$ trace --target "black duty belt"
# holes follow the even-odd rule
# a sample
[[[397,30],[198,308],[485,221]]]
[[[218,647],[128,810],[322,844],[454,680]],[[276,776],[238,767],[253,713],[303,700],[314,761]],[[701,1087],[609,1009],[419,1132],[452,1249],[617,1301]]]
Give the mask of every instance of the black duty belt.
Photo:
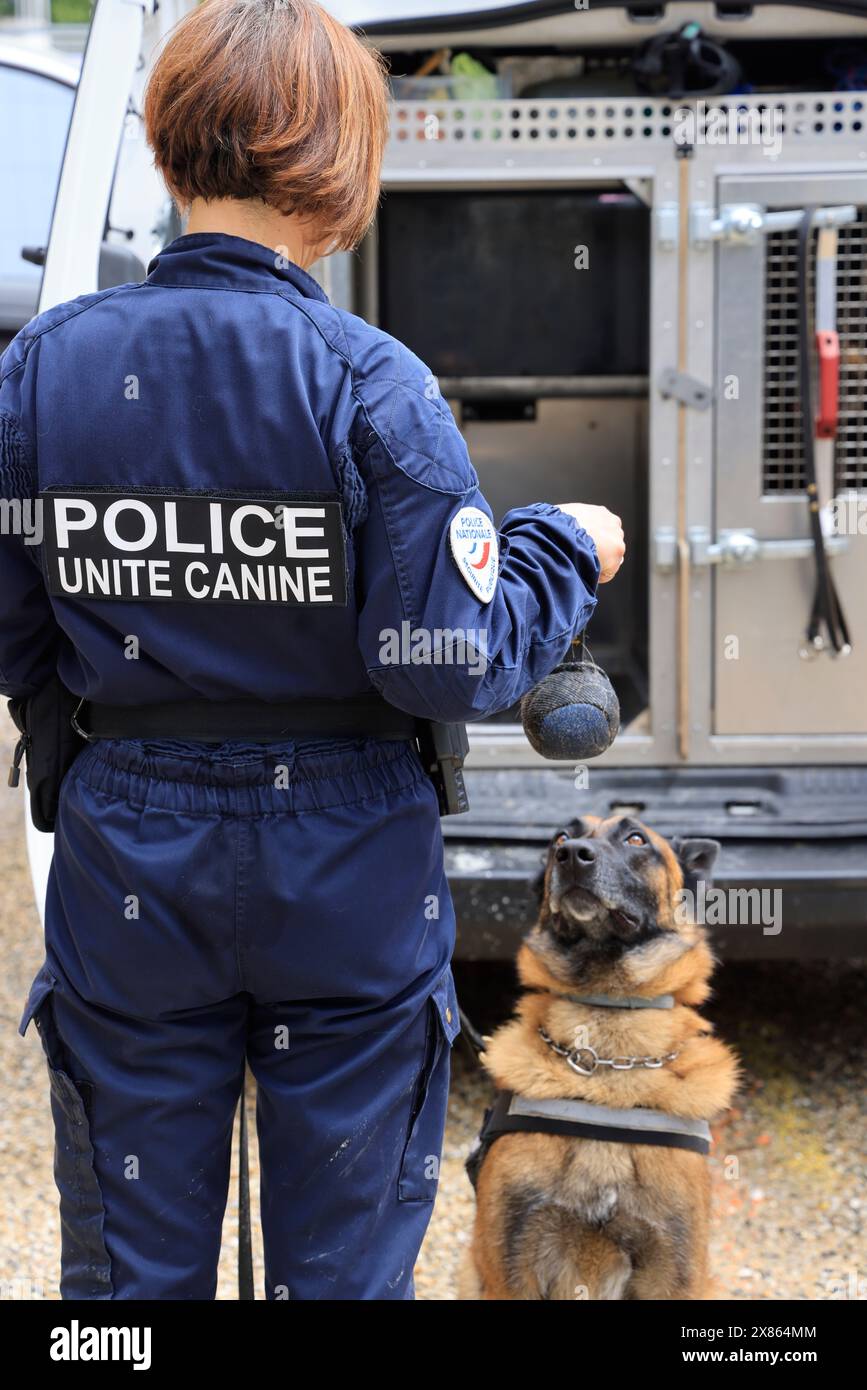
[[[706,1121],[688,1119],[649,1109],[614,1109],[571,1098],[533,1099],[517,1095],[510,1091],[499,1091],[492,1106],[487,1109],[478,1139],[465,1164],[471,1183],[476,1186],[479,1171],[491,1145],[505,1134],[518,1132],[546,1133],[587,1139],[687,1149],[705,1156],[710,1150],[710,1130]]]
[[[300,700],[278,704],[250,700],[218,701],[196,700],[144,705],[112,706],[81,700],[73,718],[74,728],[89,741],[97,739],[142,739],[161,738],[209,742],[243,741],[276,743],[299,736],[363,736],[410,741],[419,735],[419,720],[389,704],[378,695],[365,695],[345,700]]]
[[[435,788],[441,815],[461,814],[469,809],[462,769],[469,745],[464,724],[445,724],[417,718],[394,707],[376,693],[341,700],[298,700],[281,704],[250,700],[212,702],[201,700],[142,705],[110,706],[81,699],[71,717],[72,728],[88,742],[104,739],[162,739],[217,743],[239,741],[277,744],[298,737],[366,737],[417,742],[422,763]]]

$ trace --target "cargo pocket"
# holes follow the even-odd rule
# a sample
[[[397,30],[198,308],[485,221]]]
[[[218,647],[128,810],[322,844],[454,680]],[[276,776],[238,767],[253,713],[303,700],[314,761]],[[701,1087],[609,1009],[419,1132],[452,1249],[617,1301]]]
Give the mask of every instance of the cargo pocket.
[[[433,1202],[437,1190],[449,1081],[451,1048],[460,1030],[459,1010],[452,971],[450,966],[437,983],[428,1000],[428,1025],[424,1060],[414,1097],[408,1134],[399,1172],[398,1200],[408,1202]]]
[[[55,1130],[54,1178],[59,1193],[62,1237],[62,1271],[60,1289],[62,1299],[96,1300],[112,1298],[113,1290],[110,1274],[110,1258],[103,1239],[104,1207],[95,1169],[88,1114],[83,1093],[90,1083],[72,1080],[66,1058],[66,1052],[56,1026],[52,996],[58,978],[44,965],[33,982],[18,1031],[23,1037],[32,1018],[40,1034],[49,1074],[51,1107]]]

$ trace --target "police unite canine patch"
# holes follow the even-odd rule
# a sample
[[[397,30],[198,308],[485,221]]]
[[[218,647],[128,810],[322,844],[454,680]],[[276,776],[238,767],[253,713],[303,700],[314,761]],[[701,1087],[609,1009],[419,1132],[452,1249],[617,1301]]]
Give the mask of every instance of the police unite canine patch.
[[[320,604],[343,607],[346,602],[346,563],[341,503],[329,494],[302,494],[249,497],[92,490],[43,491],[46,584],[50,595],[79,599],[156,600],[174,602],[276,603],[294,606]]]

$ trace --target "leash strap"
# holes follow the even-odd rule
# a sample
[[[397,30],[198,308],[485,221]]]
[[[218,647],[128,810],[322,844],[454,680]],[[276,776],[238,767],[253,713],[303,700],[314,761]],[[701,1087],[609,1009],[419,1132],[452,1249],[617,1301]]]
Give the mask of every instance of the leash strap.
[[[507,1133],[546,1133],[579,1138],[684,1149],[706,1156],[710,1150],[711,1130],[705,1120],[693,1120],[645,1109],[618,1110],[570,1098],[539,1100],[516,1096],[512,1091],[497,1091],[493,1105],[486,1110],[482,1128],[475,1145],[465,1162],[466,1172],[475,1189],[483,1162],[492,1144]]]
[[[459,1004],[459,1014],[461,1025],[461,1034],[468,1042],[474,1054],[477,1058],[485,1049],[484,1039],[472,1023],[464,1009]]]
[[[253,1266],[249,1176],[248,1131],[246,1105],[246,1064],[240,1100],[239,1146],[238,1204],[239,1212],[238,1220],[239,1232],[238,1257],[238,1301],[255,1301]]]
[[[823,622],[836,654],[847,653],[851,648],[850,635],[829,563],[822,529],[815,454],[815,422],[813,406],[810,352],[808,290],[809,284],[809,260],[815,208],[806,207],[798,230],[799,300],[799,364],[803,429],[804,462],[810,523],[815,555],[816,581],[813,603],[806,634],[808,646],[818,649],[822,646],[821,629]]]

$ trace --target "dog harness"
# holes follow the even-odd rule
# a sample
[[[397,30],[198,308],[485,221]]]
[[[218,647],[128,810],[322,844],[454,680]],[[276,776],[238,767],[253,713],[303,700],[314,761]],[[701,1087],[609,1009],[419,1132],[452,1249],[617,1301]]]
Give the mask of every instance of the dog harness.
[[[497,1092],[493,1105],[486,1110],[480,1134],[464,1165],[474,1189],[477,1184],[478,1174],[491,1145],[504,1134],[519,1132],[547,1133],[589,1139],[687,1149],[706,1156],[710,1149],[710,1128],[706,1120],[692,1120],[649,1109],[615,1109],[572,1098],[533,1099],[502,1089]]]
[[[504,1134],[519,1132],[547,1133],[579,1138],[686,1149],[706,1156],[709,1152],[711,1135],[707,1121],[689,1119],[654,1110],[638,1108],[616,1109],[572,1098],[534,1099],[501,1089],[496,1094],[493,1105],[487,1108],[478,1138],[465,1162],[465,1167],[472,1186],[476,1188],[480,1169],[492,1144]],[[561,1048],[540,1027],[539,1032],[545,1042],[564,1057],[573,1069],[583,1075],[591,1075],[598,1065],[609,1065],[618,1070],[630,1069],[636,1065],[658,1067],[674,1057],[600,1059],[591,1048],[570,1050]],[[673,995],[620,997],[601,994],[571,995],[562,996],[590,1007],[672,1009],[675,1003]],[[538,989],[531,992],[549,992]]]

